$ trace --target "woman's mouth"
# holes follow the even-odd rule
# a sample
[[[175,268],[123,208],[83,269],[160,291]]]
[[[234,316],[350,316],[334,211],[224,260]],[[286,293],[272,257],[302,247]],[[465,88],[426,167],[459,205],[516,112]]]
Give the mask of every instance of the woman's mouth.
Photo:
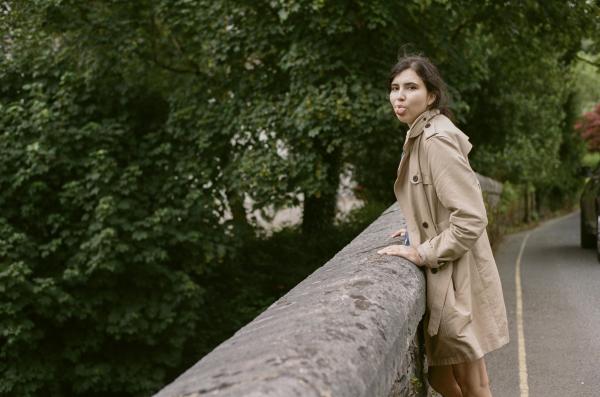
[[[407,109],[404,107],[396,107],[395,109],[395,113],[398,115],[403,115],[406,111]]]

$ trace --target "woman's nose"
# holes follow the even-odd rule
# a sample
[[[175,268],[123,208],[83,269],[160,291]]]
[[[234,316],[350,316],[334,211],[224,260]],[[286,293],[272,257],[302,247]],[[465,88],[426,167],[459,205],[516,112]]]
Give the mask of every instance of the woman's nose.
[[[406,99],[404,93],[401,91],[399,91],[396,96],[395,99],[397,101],[403,102]]]

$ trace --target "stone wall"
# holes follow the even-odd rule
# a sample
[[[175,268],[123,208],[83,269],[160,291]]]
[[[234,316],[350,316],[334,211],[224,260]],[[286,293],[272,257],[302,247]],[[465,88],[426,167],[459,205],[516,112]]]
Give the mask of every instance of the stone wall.
[[[161,397],[184,396],[278,396],[286,397],[405,396],[421,396],[424,390],[421,386],[423,352],[416,332],[425,309],[424,274],[419,268],[402,258],[378,255],[376,251],[392,242],[388,235],[403,225],[404,219],[395,203],[349,244],[324,265],[275,302],[265,311],[204,357],[196,364],[155,396]]]

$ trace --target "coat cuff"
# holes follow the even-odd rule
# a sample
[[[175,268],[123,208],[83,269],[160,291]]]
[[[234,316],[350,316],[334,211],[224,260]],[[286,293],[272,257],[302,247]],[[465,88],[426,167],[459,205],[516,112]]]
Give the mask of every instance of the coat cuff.
[[[432,247],[429,239],[417,247],[417,251],[423,260],[426,266],[432,269],[436,269],[445,265],[447,263],[443,261],[439,261],[437,256],[435,255],[433,247]]]

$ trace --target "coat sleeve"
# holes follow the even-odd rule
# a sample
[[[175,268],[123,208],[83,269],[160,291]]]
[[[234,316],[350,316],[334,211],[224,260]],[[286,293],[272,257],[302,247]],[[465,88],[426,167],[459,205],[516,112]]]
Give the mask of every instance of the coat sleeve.
[[[428,140],[426,150],[427,157],[433,184],[438,198],[441,204],[450,211],[449,226],[437,236],[423,242],[417,249],[425,264],[431,268],[436,268],[442,266],[449,261],[455,261],[471,249],[484,231],[487,225],[487,216],[479,183],[465,156],[452,139],[444,136],[436,135]]]

